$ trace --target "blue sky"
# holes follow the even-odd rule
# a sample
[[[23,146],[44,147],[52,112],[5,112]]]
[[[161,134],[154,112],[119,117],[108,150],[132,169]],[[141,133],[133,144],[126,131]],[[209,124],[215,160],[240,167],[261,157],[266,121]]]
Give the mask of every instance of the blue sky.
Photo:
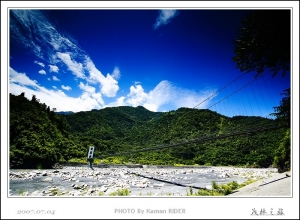
[[[241,115],[257,115],[266,116],[273,111],[273,106],[278,106],[281,99],[280,93],[291,85],[290,75],[284,78],[280,76],[273,78],[266,76],[254,82],[250,86],[240,90],[246,84],[253,80],[254,73],[250,73],[235,81],[242,73],[236,67],[232,59],[234,55],[233,40],[237,35],[237,31],[249,10],[211,10],[131,9],[102,9],[90,10],[86,9],[70,10],[55,9],[51,10],[23,10],[11,10],[9,16],[9,92],[16,95],[25,92],[25,96],[30,100],[33,93],[43,103],[59,111],[70,111],[77,112],[116,106],[143,106],[152,111],[166,111],[175,110],[181,107],[196,108],[209,108],[214,111],[228,116]],[[231,81],[235,82],[225,88]],[[238,94],[233,92],[239,90]]]

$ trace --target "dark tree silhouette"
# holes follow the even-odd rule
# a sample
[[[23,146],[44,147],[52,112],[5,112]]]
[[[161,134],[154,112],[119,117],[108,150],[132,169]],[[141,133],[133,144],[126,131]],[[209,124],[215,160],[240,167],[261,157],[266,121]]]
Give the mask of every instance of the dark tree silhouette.
[[[290,96],[290,89],[287,89],[280,95],[284,96],[281,101],[279,106],[275,107],[274,106],[275,113],[271,114],[272,115],[276,116],[277,119],[280,120],[288,125],[290,125],[290,115],[291,111]]]
[[[237,38],[234,41],[234,51],[235,55],[233,59],[239,69],[243,72],[245,71],[250,72],[257,72],[256,77],[266,70],[270,70],[275,77],[280,71],[284,77],[290,69],[290,55],[291,47],[290,42],[291,34],[291,30],[290,26],[291,22],[291,15],[290,10],[257,10],[250,13],[243,22],[243,25],[239,29]]]

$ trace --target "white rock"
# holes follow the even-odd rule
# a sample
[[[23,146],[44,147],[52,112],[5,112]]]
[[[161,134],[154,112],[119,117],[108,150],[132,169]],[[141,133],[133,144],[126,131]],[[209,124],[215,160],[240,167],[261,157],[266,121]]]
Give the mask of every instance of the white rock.
[[[47,182],[53,181],[53,178],[49,177],[47,178],[45,178],[44,181]]]
[[[109,188],[105,186],[101,186],[99,190],[99,191],[104,192],[106,192],[108,189]]]
[[[213,189],[212,188],[212,186],[210,185],[206,185],[206,187],[205,188],[209,190]]]
[[[162,187],[166,184],[164,183],[158,184],[160,183],[157,183],[153,184],[153,187],[158,188]]]

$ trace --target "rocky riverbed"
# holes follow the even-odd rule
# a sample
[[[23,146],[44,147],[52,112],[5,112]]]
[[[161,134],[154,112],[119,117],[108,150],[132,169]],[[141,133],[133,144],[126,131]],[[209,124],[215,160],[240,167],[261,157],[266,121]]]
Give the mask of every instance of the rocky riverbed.
[[[73,196],[77,197],[86,196],[120,196],[124,195],[129,196],[187,196],[191,186],[196,191],[200,188],[211,189],[212,183],[214,181],[219,184],[225,184],[229,182],[236,181],[242,183],[248,180],[261,180],[273,177],[279,174],[276,168],[262,168],[264,169],[250,168],[218,167],[162,167],[152,166],[130,167],[96,167],[93,171],[87,166],[63,166],[62,169],[32,170],[12,169],[9,172],[9,197],[30,196],[34,197],[53,196],[59,196],[68,197]]]

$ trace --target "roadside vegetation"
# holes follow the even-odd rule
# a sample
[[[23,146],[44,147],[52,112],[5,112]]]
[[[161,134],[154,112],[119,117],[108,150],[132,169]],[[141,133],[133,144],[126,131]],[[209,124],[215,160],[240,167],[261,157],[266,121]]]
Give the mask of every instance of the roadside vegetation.
[[[241,184],[240,184],[236,181],[230,182],[226,184],[217,184],[214,180],[212,183],[212,189],[200,189],[197,191],[196,191],[191,187],[190,186],[188,193],[187,191],[187,196],[225,196],[231,194],[236,190],[243,187],[256,181],[257,180],[248,179],[247,181]]]

